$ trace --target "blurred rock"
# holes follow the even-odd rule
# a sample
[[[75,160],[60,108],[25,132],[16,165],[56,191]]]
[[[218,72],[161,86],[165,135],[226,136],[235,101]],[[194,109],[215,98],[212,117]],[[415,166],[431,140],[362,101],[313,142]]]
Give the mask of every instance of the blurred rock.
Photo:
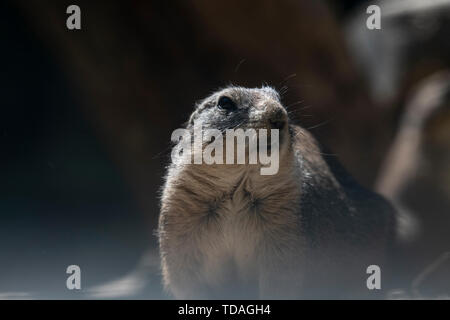
[[[395,203],[406,218],[414,221],[414,225],[400,224],[403,228],[400,232],[400,246],[396,254],[399,269],[398,273],[407,285],[428,265],[444,253],[450,251],[450,114],[450,72],[443,71],[426,79],[413,91],[406,109],[400,123],[400,128],[393,144],[387,156],[377,184],[377,190]],[[441,283],[449,283],[450,273],[443,273],[444,278],[439,279]],[[446,294],[450,294],[450,285],[448,285]]]

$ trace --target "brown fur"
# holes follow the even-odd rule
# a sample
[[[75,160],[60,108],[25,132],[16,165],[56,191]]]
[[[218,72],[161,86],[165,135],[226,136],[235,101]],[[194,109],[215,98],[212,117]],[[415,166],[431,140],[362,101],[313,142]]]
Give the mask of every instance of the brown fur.
[[[360,272],[364,277],[356,276],[359,287],[365,288],[365,268],[370,264],[381,264],[382,252],[389,234],[389,207],[385,206],[382,212],[368,215],[364,222],[364,211],[375,209],[382,200],[369,193],[365,199],[371,208],[356,208],[360,203],[353,202],[322,157],[320,149],[309,133],[297,126],[290,125],[280,131],[281,142],[279,171],[276,175],[260,176],[259,165],[200,165],[190,164],[170,166],[162,195],[159,233],[163,275],[166,288],[177,298],[238,298],[243,297],[286,298],[316,297],[327,288],[345,290],[347,278],[341,272],[348,267],[348,273]],[[225,93],[250,102],[246,108],[259,108],[258,114],[264,114],[264,106],[268,104],[284,109],[272,89],[248,89],[232,87],[212,96],[212,100]],[[324,197],[317,205],[302,192],[304,188],[314,197],[311,187]],[[206,108],[210,100],[206,99],[194,113],[194,118]],[[332,221],[343,217],[347,230],[340,230],[342,224]],[[365,225],[374,222],[372,226],[357,229],[359,224]],[[368,257],[378,257],[380,261],[369,261]],[[320,210],[309,210],[309,206],[314,206]],[[349,262],[357,258],[357,266]],[[324,297],[336,294],[324,292]],[[359,234],[369,230],[369,234]]]

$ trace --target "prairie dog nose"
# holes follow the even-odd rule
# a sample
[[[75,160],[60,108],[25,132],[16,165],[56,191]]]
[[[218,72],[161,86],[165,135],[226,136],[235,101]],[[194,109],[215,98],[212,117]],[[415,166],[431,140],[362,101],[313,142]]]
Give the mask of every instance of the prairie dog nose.
[[[265,117],[269,123],[271,128],[274,129],[278,129],[280,130],[284,128],[287,122],[287,113],[285,109],[280,105],[277,103],[270,103],[266,105],[265,110]]]

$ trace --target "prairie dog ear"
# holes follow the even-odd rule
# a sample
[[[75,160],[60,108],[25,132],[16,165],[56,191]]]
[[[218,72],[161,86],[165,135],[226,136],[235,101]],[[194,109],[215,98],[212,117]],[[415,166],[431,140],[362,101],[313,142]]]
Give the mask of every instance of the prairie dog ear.
[[[214,105],[214,102],[211,101],[209,97],[195,103],[194,110],[190,116],[190,117],[187,123],[186,127],[191,127],[194,123],[194,121],[199,115],[203,110]]]
[[[191,114],[186,126],[186,127],[190,127],[194,124],[194,120],[197,118],[198,114],[198,105],[196,105],[196,107],[195,111]]]

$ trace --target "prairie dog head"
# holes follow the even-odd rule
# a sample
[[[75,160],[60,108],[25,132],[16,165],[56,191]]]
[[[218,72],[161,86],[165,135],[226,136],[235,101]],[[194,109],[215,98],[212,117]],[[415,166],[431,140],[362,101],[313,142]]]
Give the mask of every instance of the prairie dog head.
[[[282,129],[287,125],[288,119],[286,111],[280,102],[280,97],[277,91],[270,87],[257,88],[229,87],[215,93],[201,101],[197,106],[196,110],[192,114],[189,120],[188,127],[193,125],[194,120],[200,121],[204,127],[209,127],[221,130],[226,129],[231,129],[236,127],[245,128],[265,128]]]
[[[229,87],[215,93],[201,101],[191,115],[185,131],[177,132],[171,139],[178,142],[183,134],[183,144],[178,144],[178,148],[183,148],[184,155],[180,155],[179,150],[175,148],[175,157],[182,158],[186,161],[196,164],[210,164],[249,165],[262,166],[260,174],[267,175],[277,174],[278,170],[278,162],[289,147],[289,130],[288,115],[281,103],[279,94],[273,89],[269,87],[257,88]],[[188,146],[187,142],[193,146],[188,152],[184,152]]]

